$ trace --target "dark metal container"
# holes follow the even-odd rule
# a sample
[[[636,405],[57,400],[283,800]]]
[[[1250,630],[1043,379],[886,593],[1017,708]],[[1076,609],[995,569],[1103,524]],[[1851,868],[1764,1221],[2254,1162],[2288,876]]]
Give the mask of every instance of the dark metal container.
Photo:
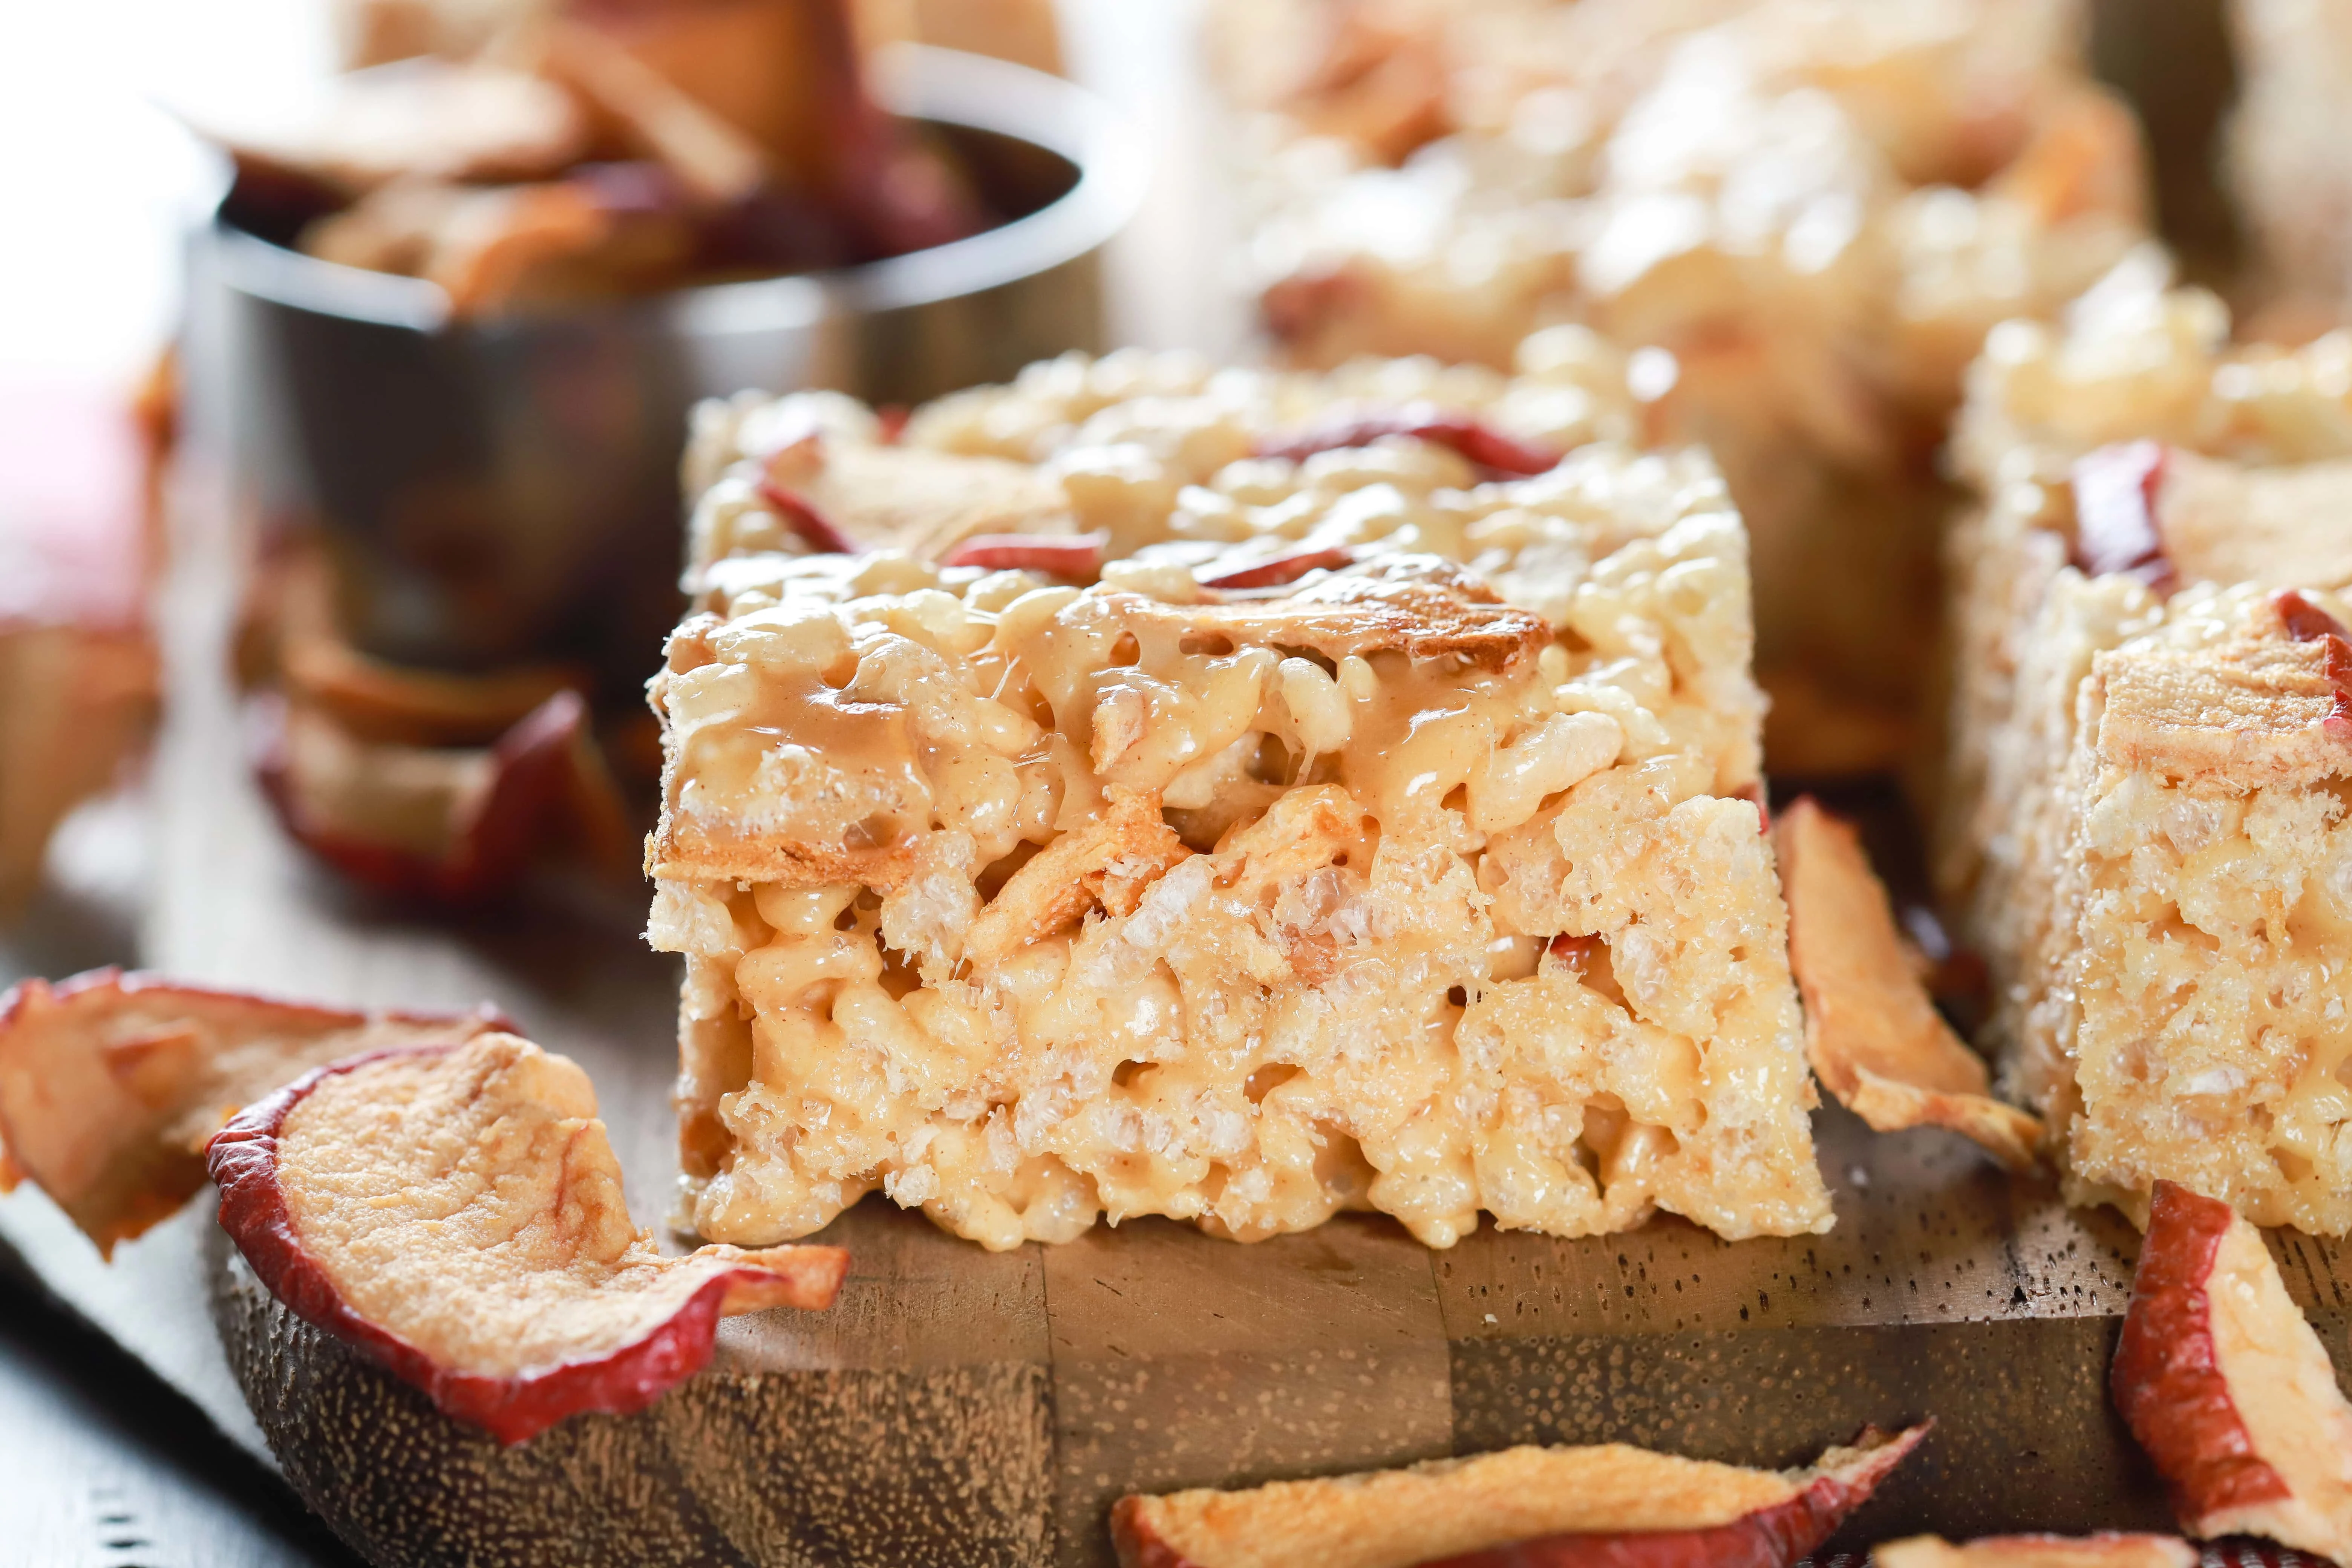
[[[478,321],[451,320],[444,293],[431,283],[322,262],[238,227],[225,209],[198,238],[192,268],[191,386],[226,403],[204,420],[226,444],[239,488],[265,517],[316,529],[334,563],[348,634],[365,650],[401,662],[466,670],[548,657],[583,661],[613,696],[641,681],[677,612],[681,517],[677,474],[690,407],[743,388],[835,387],[878,403],[909,403],[1008,375],[1030,360],[1101,344],[1097,252],[1135,210],[1145,175],[1139,144],[1119,118],[1097,98],[1058,79],[979,56],[908,47],[887,60],[874,85],[886,105],[950,142],[1004,225],[956,243],[841,271],[690,288],[646,299]]]

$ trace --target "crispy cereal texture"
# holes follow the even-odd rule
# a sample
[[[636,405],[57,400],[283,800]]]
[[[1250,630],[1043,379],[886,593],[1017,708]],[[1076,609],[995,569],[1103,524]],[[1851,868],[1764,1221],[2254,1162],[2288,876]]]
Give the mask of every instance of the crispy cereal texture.
[[[2093,658],[2067,773],[2066,811],[2074,825],[2062,872],[2060,927],[2073,938],[2055,1027],[2074,1079],[2067,1137],[2072,1184],[2084,1196],[2112,1190],[2134,1206],[2164,1176],[2231,1201],[2255,1221],[2340,1235],[2352,1224],[2352,1152],[2338,1149],[2336,1067],[2352,1046],[2338,981],[2352,952],[2352,821],[2347,821],[2345,784],[2352,777],[2352,721],[2345,719],[2347,658],[2342,637],[2294,640],[2268,596],[2240,591],[2175,604],[2168,625]]]
[[[1664,1206],[1731,1237],[1825,1227],[1778,879],[1752,804],[1759,700],[1749,677],[1744,539],[1704,460],[1588,444],[1535,476],[1481,479],[1480,466],[1538,467],[1531,386],[1405,364],[1328,378],[1207,373],[1172,359],[1059,363],[915,413],[903,441],[1034,468],[1108,545],[1098,581],[938,563],[893,550],[845,556],[769,550],[756,487],[781,450],[845,453],[866,439],[863,410],[810,399],[711,409],[688,470],[707,476],[691,570],[702,608],[679,628],[653,693],[668,734],[664,819],[648,846],[656,945],[685,953],[681,1134],[699,1231],[748,1245],[807,1234],[875,1187],[991,1247],[1074,1237],[1103,1215],[1169,1214],[1243,1240],[1317,1225],[1341,1208],[1379,1208],[1443,1247],[1478,1221],[1575,1236],[1625,1227]]]
[[[1364,354],[1424,354],[1502,366],[1540,364],[1560,321],[1645,353],[1644,439],[1706,444],[1723,468],[1752,533],[1759,679],[1775,698],[1767,740],[1778,770],[1814,775],[1904,767],[1921,753],[1916,726],[1936,644],[1934,552],[1944,505],[1922,457],[1937,444],[1986,332],[2012,315],[2052,320],[2146,236],[2146,175],[2137,118],[2084,69],[2079,0],[1607,0],[1572,5],[1353,6],[1345,25],[1308,0],[1225,0],[1229,89],[1252,105],[1253,266],[1265,330],[1289,363],[1330,367]]]
[[[1954,451],[1983,505],[1954,536],[1957,640],[1952,772],[1937,872],[1995,982],[1988,1041],[2001,1056],[2003,1089],[2043,1116],[2073,1196],[2143,1214],[2151,1183],[2166,1176],[2227,1199],[2255,1220],[2339,1235],[2352,1223],[2352,1170],[2337,1149],[2336,1071],[2352,1041],[2333,980],[2349,957],[2343,813],[2347,743],[2341,514],[2352,483],[2352,338],[2336,334],[2293,350],[2230,342],[2228,316],[2210,295],[2169,289],[2161,265],[2123,266],[2075,307],[2063,332],[2021,321],[2000,328],[1976,369]]]

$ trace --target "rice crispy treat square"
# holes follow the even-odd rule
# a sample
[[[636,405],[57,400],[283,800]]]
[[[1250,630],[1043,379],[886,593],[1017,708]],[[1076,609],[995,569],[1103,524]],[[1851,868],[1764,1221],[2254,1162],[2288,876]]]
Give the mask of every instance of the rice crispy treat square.
[[[992,1248],[1075,1237],[1102,1215],[1169,1215],[1242,1240],[1311,1226],[1346,1207],[1392,1213],[1428,1245],[1450,1246],[1478,1220],[1570,1237],[1627,1228],[1663,1206],[1732,1237],[1827,1228],[1778,876],[1761,827],[1744,534],[1704,457],[1640,452],[1615,439],[1626,397],[1606,352],[1572,336],[1546,381],[1377,363],[1329,376],[1221,371],[1168,357],[1070,358],[917,412],[893,442],[866,409],[822,394],[707,408],[688,465],[698,504],[688,618],[652,690],[667,731],[666,812],[648,847],[655,945],[687,954],[678,1100],[691,1226],[713,1239],[803,1237],[874,1189]],[[825,554],[800,545],[825,529],[895,545]]]
[[[1572,320],[1644,356],[1637,378],[1651,440],[1706,444],[1723,468],[1752,537],[1760,678],[1776,700],[1768,737],[1777,771],[1829,773],[1894,765],[1917,753],[1913,723],[1932,663],[1938,524],[1948,500],[1930,461],[1986,331],[2009,317],[2053,315],[2145,237],[2145,172],[2135,120],[2082,66],[2083,7],[2070,0],[1583,0],[1573,6],[1355,5],[1337,29],[1277,19],[1331,8],[1237,0],[1224,8],[1235,93],[1252,110],[1253,263],[1265,326],[1290,363],[1328,366],[1358,353],[1414,353],[1507,365],[1528,332]],[[1426,113],[1383,112],[1410,72],[1426,77]]]
[[[2352,1141],[2343,1140],[2352,1037],[2342,983],[2352,958],[2352,653],[2342,628],[2352,556],[2352,337],[2330,336],[2294,350],[2230,342],[2227,312],[2208,294],[2168,289],[2158,267],[2123,268],[2075,306],[2063,331],[2021,321],[1996,331],[1973,379],[1955,451],[1980,504],[1952,541],[1956,658],[1951,776],[1937,865],[1944,891],[1990,963],[1996,988],[1989,1043],[2003,1053],[2005,1089],[2045,1114],[2074,1197],[2142,1212],[2151,1183],[2166,1177],[2231,1201],[2255,1221],[2340,1235],[2352,1224]]]
[[[2224,149],[2227,182],[2265,285],[2285,296],[2339,310],[2352,292],[2352,160],[2338,129],[2342,105],[2352,97],[2352,10],[2320,0],[2230,0],[2239,89]]]

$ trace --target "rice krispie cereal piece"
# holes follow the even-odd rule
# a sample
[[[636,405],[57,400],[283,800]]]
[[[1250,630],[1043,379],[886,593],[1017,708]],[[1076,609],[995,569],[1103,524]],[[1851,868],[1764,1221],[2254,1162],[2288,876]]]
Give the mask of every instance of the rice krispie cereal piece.
[[[1955,452],[1983,503],[1952,542],[1957,658],[1951,782],[1937,872],[1994,973],[1992,1041],[2005,1055],[2005,1087],[2047,1118],[2074,1197],[2141,1210],[2152,1182],[2168,1177],[2232,1202],[2256,1221],[2337,1235],[2352,1226],[2352,1141],[2337,1138],[2352,1110],[2340,1074],[2352,1056],[2342,981],[2352,957],[2352,651],[2341,626],[2352,555],[2352,337],[2326,338],[2295,351],[2230,343],[2227,312],[2201,291],[2167,289],[2160,265],[2123,268],[2075,307],[2063,331],[2024,321],[1999,328],[1975,372]]]
[[[2070,0],[1771,0],[1739,5],[1582,0],[1572,5],[1483,5],[1432,22],[1403,54],[1446,62],[1448,133],[1418,145],[1400,165],[1324,125],[1323,109],[1359,79],[1326,70],[1258,121],[1265,168],[1251,256],[1268,329],[1292,363],[1331,364],[1354,354],[1423,353],[1503,365],[1527,333],[1552,321],[1580,321],[1643,357],[1638,376],[1654,436],[1709,446],[1754,537],[1761,675],[1779,700],[1771,735],[1778,770],[1832,771],[1884,763],[1903,749],[1934,638],[1936,522],[1946,500],[1928,463],[1984,332],[2010,316],[2052,314],[2117,260],[2144,231],[2144,162],[2132,116],[2079,68],[2080,8]],[[1361,25],[1332,42],[1333,61],[1363,46]]]
[[[2240,89],[2228,136],[2226,163],[2231,191],[2266,285],[2289,296],[2341,307],[2352,295],[2352,162],[2339,130],[2343,104],[2352,100],[2352,6],[2340,0],[2230,0]]]
[[[1625,1228],[1664,1206],[1732,1237],[1827,1228],[1779,882],[1760,822],[1744,535],[1705,458],[1592,442],[1533,475],[1491,477],[1536,461],[1503,418],[1538,406],[1569,430],[1596,400],[1406,364],[1321,378],[1235,374],[1131,355],[1041,367],[1020,384],[920,409],[891,446],[853,405],[811,396],[709,409],[688,466],[705,491],[691,574],[698,601],[652,690],[668,739],[665,816],[648,847],[655,944],[687,955],[679,1102],[692,1226],[713,1239],[802,1237],[874,1189],[992,1248],[1076,1237],[1102,1215],[1171,1215],[1243,1240],[1318,1225],[1342,1207],[1391,1212],[1430,1246],[1449,1246],[1478,1221],[1572,1236]],[[795,552],[792,508],[856,501],[829,478],[856,447],[864,494],[888,492],[887,469],[955,464],[1059,489],[1064,508],[934,552]],[[1360,395],[1382,386],[1453,405],[1406,421],[1365,413]],[[1474,391],[1497,424],[1459,411]]]

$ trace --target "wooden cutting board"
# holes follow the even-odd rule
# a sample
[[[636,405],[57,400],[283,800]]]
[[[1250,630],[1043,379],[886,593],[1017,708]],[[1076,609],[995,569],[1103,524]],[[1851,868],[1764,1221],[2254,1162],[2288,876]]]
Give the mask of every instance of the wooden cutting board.
[[[1797,1463],[1863,1426],[1936,1416],[1937,1435],[1840,1538],[1848,1550],[1897,1532],[2163,1526],[2160,1489],[2106,1404],[2105,1373],[2137,1238],[2111,1213],[2068,1213],[2046,1184],[2009,1179],[1963,1141],[1932,1131],[1881,1138],[1832,1108],[1816,1127],[1839,1221],[1828,1237],[1727,1244],[1670,1216],[1632,1235],[1572,1242],[1485,1230],[1438,1254],[1377,1215],[1244,1247],[1159,1220],[1098,1228],[1075,1244],[992,1255],[871,1198],[828,1232],[853,1251],[851,1283],[830,1314],[773,1313],[726,1324],[712,1368],[643,1416],[579,1418],[513,1451],[441,1419],[416,1394],[282,1313],[195,1207],[102,1263],[35,1192],[0,1199],[0,1233],[63,1295],[272,1461],[344,1535],[378,1562],[1093,1564],[1108,1561],[1104,1511],[1119,1492],[1326,1473],[1524,1443],[1621,1440],[1742,1463]],[[669,1108],[676,963],[644,949],[636,900],[542,888],[520,908],[452,925],[397,914],[318,873],[281,837],[246,778],[232,702],[205,658],[175,660],[180,689],[159,767],[159,870],[144,945],[150,965],[192,978],[352,1003],[442,1007],[490,999],[593,1072],[640,1221],[657,1224],[675,1194]],[[2289,1285],[2340,1359],[2352,1321],[2336,1245],[2274,1237]]]

